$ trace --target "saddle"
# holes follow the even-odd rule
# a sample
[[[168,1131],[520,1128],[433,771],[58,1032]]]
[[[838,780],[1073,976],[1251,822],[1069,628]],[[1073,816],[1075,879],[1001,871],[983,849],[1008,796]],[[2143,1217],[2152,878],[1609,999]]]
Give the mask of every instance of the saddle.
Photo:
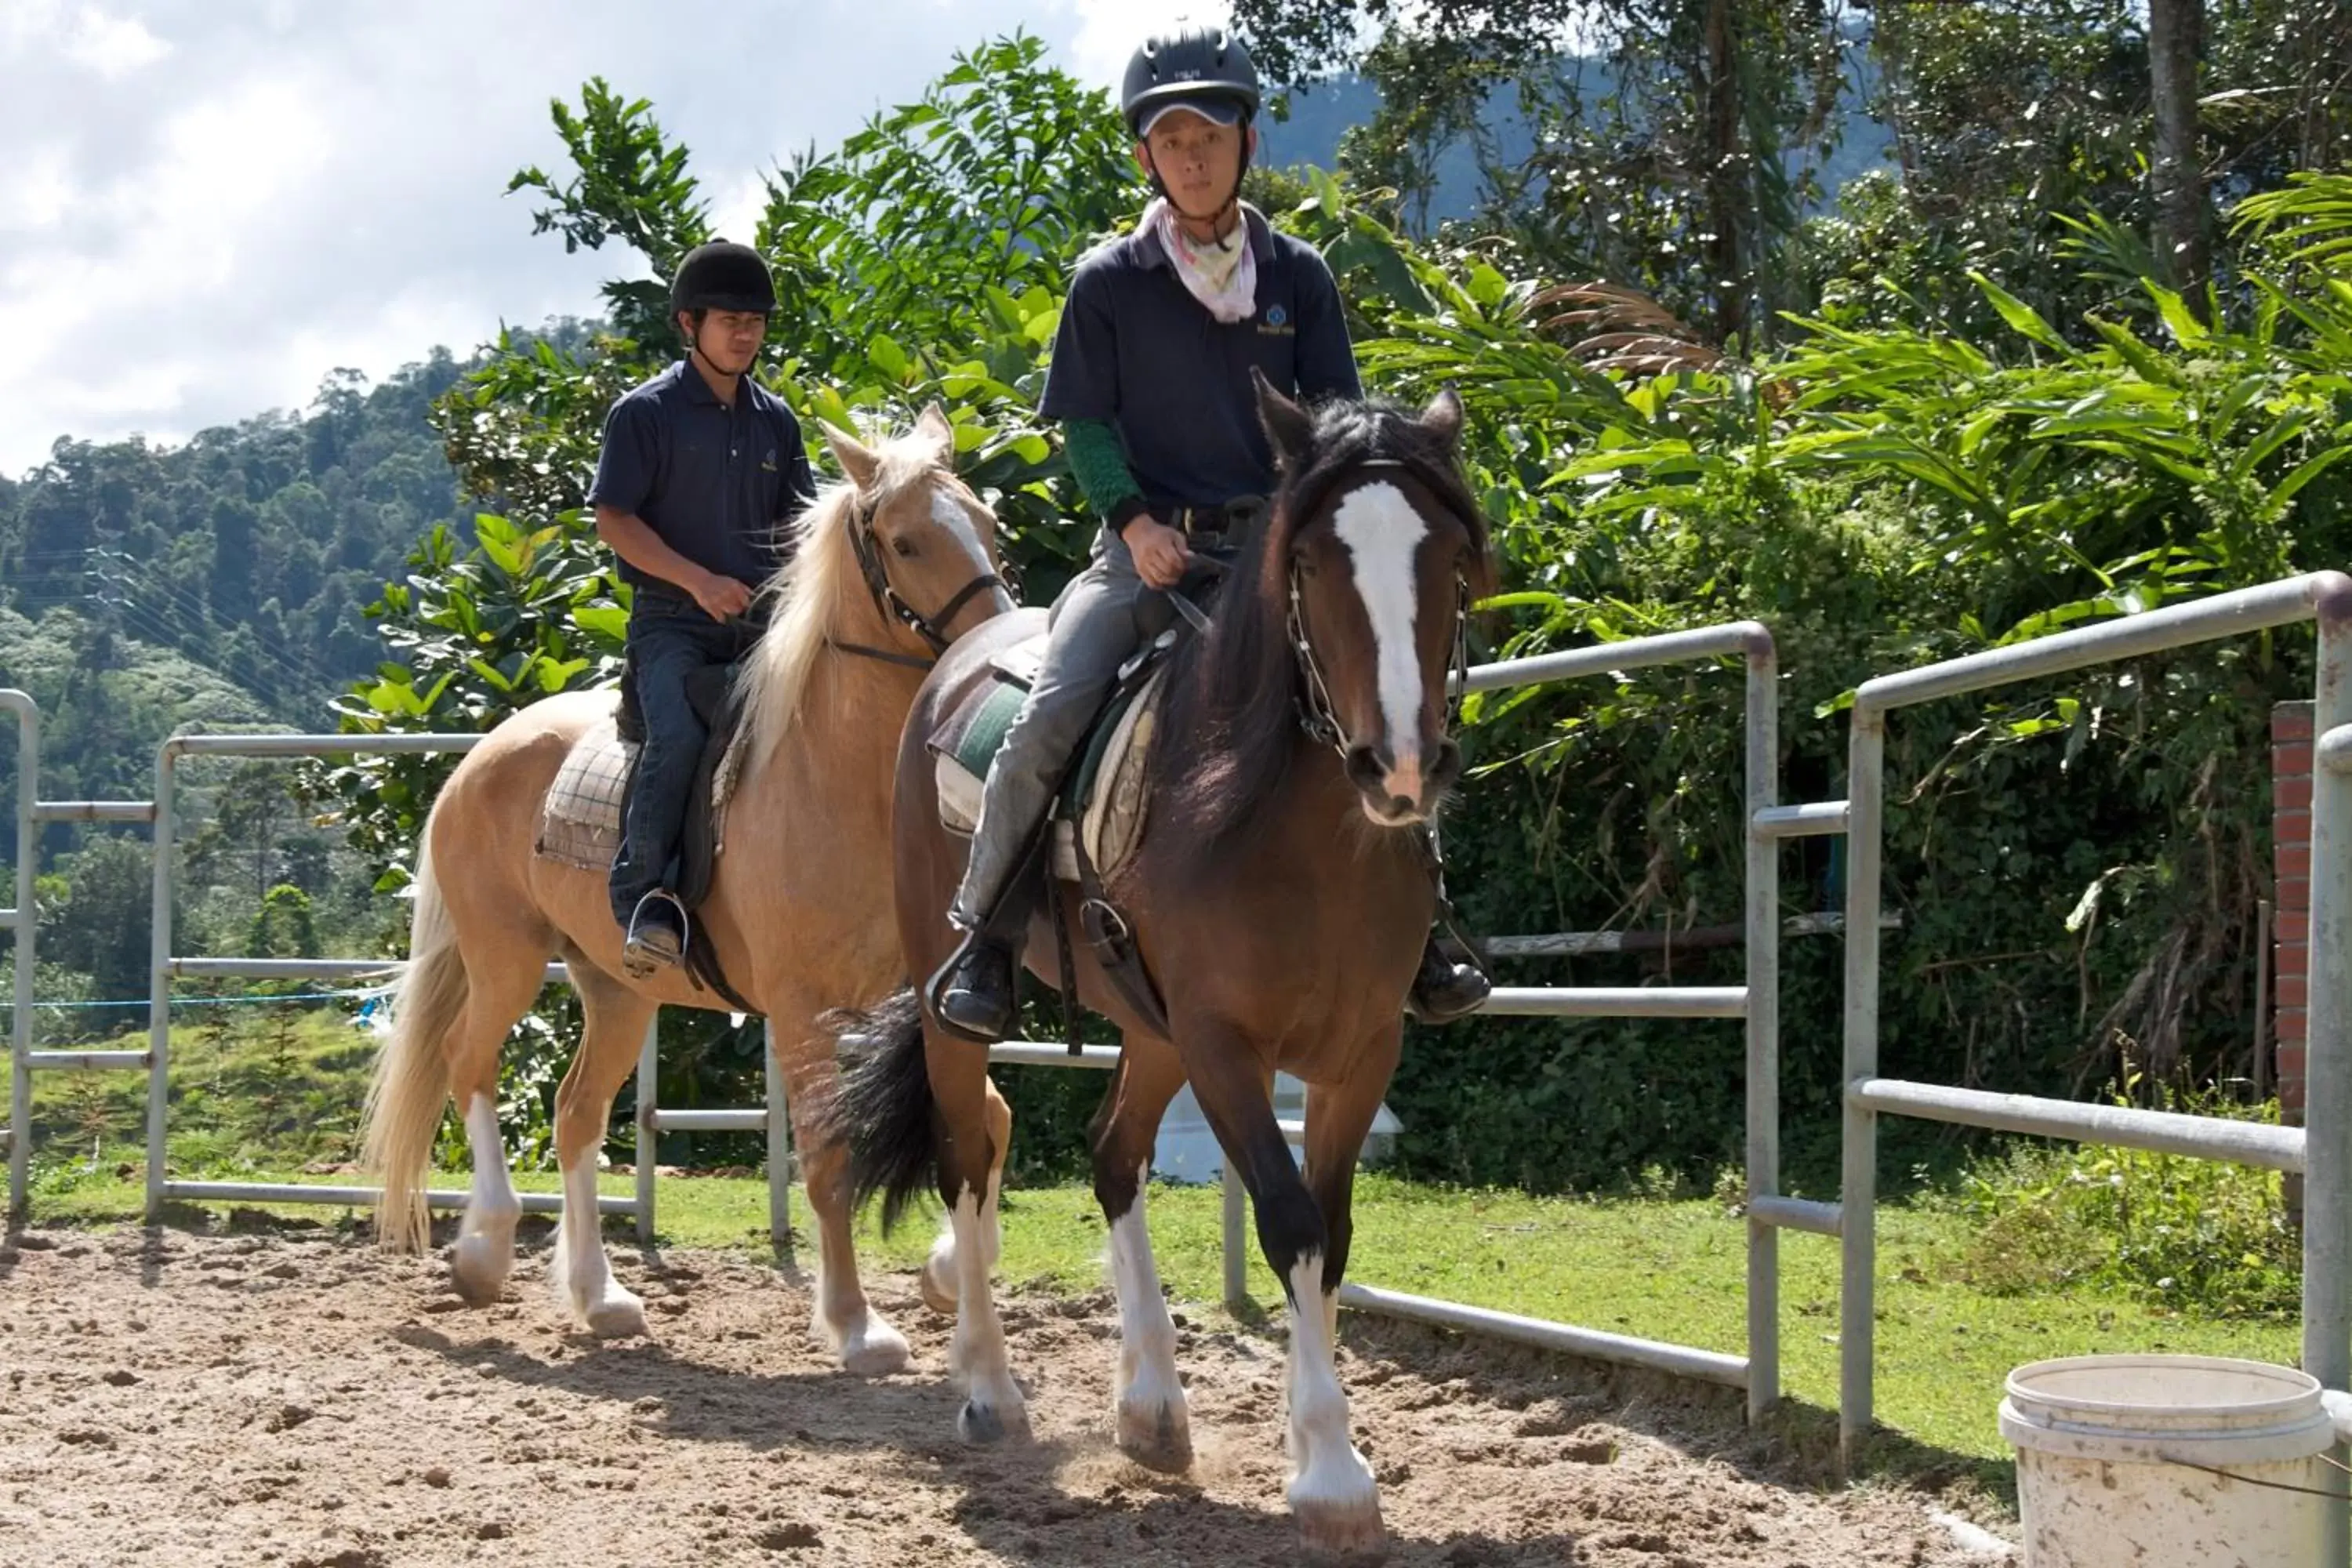
[[[1081,854],[1106,879],[1126,866],[1140,838],[1146,805],[1145,767],[1154,732],[1164,658],[1174,638],[1165,635],[1130,662],[1080,743],[1048,816],[1051,873],[1063,881],[1079,881]],[[929,735],[941,826],[967,839],[976,831],[987,774],[1035,679],[1045,651],[1047,634],[1041,633],[998,654],[991,662],[991,678],[966,695]]]
[[[586,870],[609,872],[618,854],[644,728],[632,681],[624,679],[614,719],[591,728],[574,743],[547,793],[534,851],[540,857]],[[725,810],[741,767],[742,710],[738,663],[698,669],[688,681],[688,700],[709,734],[693,776],[674,893],[689,914],[698,911],[708,897],[723,842]],[[691,921],[684,968],[696,987],[714,991],[737,1012],[758,1013],[730,984],[701,921]]]

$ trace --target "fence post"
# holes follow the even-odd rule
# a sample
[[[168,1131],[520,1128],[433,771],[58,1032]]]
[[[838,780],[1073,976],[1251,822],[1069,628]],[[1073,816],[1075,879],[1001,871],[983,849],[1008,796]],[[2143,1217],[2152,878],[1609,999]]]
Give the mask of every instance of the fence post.
[[[635,1084],[635,1172],[636,1235],[641,1247],[652,1247],[655,1237],[655,1179],[657,1136],[653,1116],[657,1104],[656,1088],[659,1011],[657,1007],[649,1020],[639,1057]]]
[[[1873,1421],[1876,1113],[1859,1100],[1855,1086],[1877,1074],[1885,712],[1859,700],[1852,711],[1848,780],[1849,816],[1843,1012],[1840,1434],[1840,1464],[1850,1471]]]
[[[7,1222],[21,1223],[27,1215],[31,1126],[33,1021],[37,913],[34,905],[35,870],[37,859],[34,807],[37,800],[39,757],[39,713],[27,694],[13,690],[0,693],[0,704],[16,714],[18,790],[13,956],[9,1176]]]
[[[787,1087],[777,1056],[772,1019],[763,1023],[764,1068],[767,1113],[766,1137],[771,1241],[779,1249],[789,1245],[791,1235],[792,1148]]]
[[[1753,1425],[1776,1406],[1780,1392],[1779,1354],[1778,1226],[1758,1215],[1756,1198],[1780,1194],[1779,1093],[1779,841],[1759,828],[1758,813],[1778,803],[1777,656],[1768,635],[1752,643],[1748,658],[1746,705],[1746,962],[1747,1018],[1746,1152],[1748,1205],[1748,1415]]]
[[[2318,666],[2314,718],[2321,764],[2311,768],[2308,926],[2309,992],[2305,1006],[2305,1175],[2303,1215],[2304,1370],[2331,1389],[2352,1387],[2352,590],[2322,597],[2318,603]],[[2340,1503],[2328,1509],[2322,1562],[2342,1565],[2352,1552],[2352,1521]]]
[[[172,900],[175,825],[173,816],[176,763],[184,747],[176,737],[161,743],[156,767],[152,834],[152,908],[151,917],[151,991],[149,1069],[146,1139],[145,1222],[151,1226],[161,1223],[166,1175],[166,1131],[173,939]]]

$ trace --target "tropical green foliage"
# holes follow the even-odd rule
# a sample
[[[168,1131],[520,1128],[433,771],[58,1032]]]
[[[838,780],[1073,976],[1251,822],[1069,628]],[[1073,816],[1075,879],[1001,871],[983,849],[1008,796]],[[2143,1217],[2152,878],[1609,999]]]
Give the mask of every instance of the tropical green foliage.
[[[2021,291],[1983,270],[1937,298],[1983,331],[1943,331],[1897,279],[1920,253],[1894,216],[1846,235],[1853,265],[1784,321],[1775,353],[1727,359],[1636,293],[1557,286],[1520,245],[1469,235],[1416,245],[1326,174],[1259,185],[1339,274],[1370,383],[1406,398],[1454,384],[1471,407],[1470,464],[1506,556],[1507,588],[1480,616],[1481,650],[1507,656],[1753,616],[1772,626],[1781,651],[1784,799],[1843,794],[1843,698],[1866,676],[2350,558],[2351,295],[2329,269],[2351,237],[2345,176],[2309,176],[2247,204],[2234,235],[2241,286],[2190,302],[2119,245],[2079,254],[2060,288]],[[2252,1001],[2254,907],[2267,882],[2266,705],[2309,689],[2309,634],[2294,631],[1905,711],[1891,731],[1885,1065],[1909,1076],[2051,1091],[2139,1073],[2149,1086],[2242,1076]],[[1066,268],[1094,235],[1126,222],[1141,192],[1120,183],[1109,110],[1013,41],[967,57],[920,104],[882,114],[842,149],[779,175],[760,237],[793,291],[768,375],[812,422],[904,416],[932,395],[950,404],[968,470],[1005,517],[1038,599],[1086,532],[1034,406]],[[1733,671],[1628,676],[1473,702],[1477,781],[1447,837],[1459,897],[1487,932],[1726,924],[1740,910],[1740,683]],[[341,704],[352,728],[476,728],[543,692],[606,678],[623,603],[578,515],[604,406],[667,345],[614,335],[582,352],[510,344],[435,411],[454,461],[502,514],[428,538],[378,608],[398,658]],[[1740,1085],[1729,1031],[1660,1023],[1523,1021],[1417,1037],[1394,1089],[1409,1170],[1546,1188],[1612,1184],[1656,1164],[1699,1178],[1738,1152]],[[648,275],[703,232],[689,160],[634,105],[594,87],[559,123],[582,166],[573,179],[524,178],[553,198],[546,226],[629,243]],[[1794,941],[1785,956],[1785,1096],[1800,1171],[1834,1123],[1837,943]],[[351,823],[383,863],[399,860],[443,764],[406,760],[341,774]],[[1026,1073],[1015,1084],[1027,1169],[1067,1163],[1095,1084]],[[1737,954],[1686,950],[1667,960],[1529,961],[1524,983],[1737,978]],[[753,1055],[734,1037],[674,1024],[704,1071],[744,1073],[732,1088],[677,1069],[681,1095],[749,1099]],[[1843,857],[1819,840],[1789,851],[1787,913],[1840,907]]]

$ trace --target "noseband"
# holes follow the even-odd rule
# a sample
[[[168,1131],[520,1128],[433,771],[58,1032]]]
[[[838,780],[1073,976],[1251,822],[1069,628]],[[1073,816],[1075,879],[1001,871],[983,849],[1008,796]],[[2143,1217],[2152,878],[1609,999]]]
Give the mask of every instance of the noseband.
[[[1328,746],[1345,762],[1349,747],[1322,666],[1307,629],[1298,564],[1294,558],[1287,572],[1287,631],[1299,673],[1300,691],[1295,700],[1301,731],[1311,742]],[[1458,724],[1469,667],[1467,628],[1470,596],[1467,576],[1456,573],[1457,600],[1448,671],[1447,728],[1450,732]],[[1356,465],[1356,469],[1392,469],[1411,473],[1410,465],[1395,458],[1374,458]]]
[[[944,630],[966,605],[980,593],[1004,587],[1003,577],[992,572],[977,574],[937,610],[926,616],[908,603],[889,581],[873,525],[876,509],[859,493],[850,524],[851,542],[861,573],[877,606],[910,629],[932,649],[932,657],[926,658],[855,644],[834,643],[840,651],[916,668],[929,669],[952,641]]]

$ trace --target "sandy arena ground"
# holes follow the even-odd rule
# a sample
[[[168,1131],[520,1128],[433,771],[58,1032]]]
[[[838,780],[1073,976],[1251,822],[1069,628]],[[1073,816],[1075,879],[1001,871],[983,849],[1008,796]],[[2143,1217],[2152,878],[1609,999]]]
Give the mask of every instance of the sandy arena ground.
[[[1300,1559],[1282,1500],[1280,1336],[1213,1331],[1178,1320],[1199,1459],[1192,1477],[1171,1481],[1128,1463],[1111,1445],[1108,1415],[1117,1318],[1108,1294],[1008,1299],[1013,1366],[1033,1397],[1034,1447],[975,1452],[953,1438],[956,1398],[941,1377],[947,1325],[922,1309],[905,1276],[880,1279],[876,1298],[916,1344],[911,1372],[869,1384],[835,1372],[807,1334],[808,1293],[794,1275],[710,1254],[615,1252],[618,1271],[653,1307],[653,1339],[602,1344],[570,1330],[544,1289],[544,1226],[526,1224],[522,1261],[501,1305],[468,1310],[447,1290],[441,1261],[391,1258],[331,1230],[261,1224],[208,1235],[33,1231],[0,1246],[0,1562],[58,1568],[130,1563],[373,1568],[467,1563],[532,1564],[1275,1564]],[[1921,1497],[1896,1490],[1827,1493],[1779,1484],[1755,1469],[1730,1397],[1348,1314],[1341,1365],[1361,1446],[1378,1471],[1395,1564],[1576,1564],[1582,1568],[1953,1568],[2002,1560],[1959,1545]]]

